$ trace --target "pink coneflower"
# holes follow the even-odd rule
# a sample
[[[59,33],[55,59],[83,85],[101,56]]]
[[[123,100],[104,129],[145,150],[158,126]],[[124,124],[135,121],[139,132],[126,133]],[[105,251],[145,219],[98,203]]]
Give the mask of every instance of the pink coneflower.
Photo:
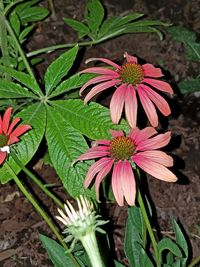
[[[111,130],[113,140],[102,140],[96,141],[94,146],[85,153],[79,156],[77,160],[78,161],[101,158],[93,164],[92,164],[86,176],[84,184],[85,188],[87,188],[96,175],[95,187],[97,198],[99,200],[99,187],[102,180],[111,170],[113,167],[112,178],[112,187],[115,198],[120,207],[124,205],[124,197],[129,205],[134,205],[136,193],[136,186],[133,169],[136,165],[149,174],[158,179],[169,182],[175,182],[178,178],[166,167],[170,167],[173,165],[173,161],[172,157],[157,149],[161,148],[169,143],[171,136],[170,132],[163,134],[157,134],[157,131],[152,127],[147,127],[140,131],[137,127],[131,131],[127,137],[124,135],[123,131],[117,131]]]
[[[170,108],[165,99],[156,92],[155,88],[160,91],[169,93],[171,95],[173,94],[173,90],[169,84],[163,81],[154,78],[159,78],[163,76],[163,74],[160,68],[156,68],[151,64],[145,64],[141,65],[137,63],[137,58],[126,53],[125,54],[126,62],[121,66],[120,66],[112,61],[104,58],[92,58],[86,61],[88,62],[95,60],[99,60],[107,64],[112,66],[115,70],[102,67],[94,67],[83,70],[79,73],[93,73],[101,75],[90,80],[85,84],[84,84],[80,90],[80,94],[89,86],[97,83],[85,97],[84,102],[86,103],[97,94],[105,90],[114,86],[117,87],[111,99],[110,106],[110,110],[111,118],[114,124],[118,124],[122,114],[123,108],[125,105],[125,112],[127,120],[132,128],[136,128],[137,112],[138,106],[136,94],[136,91],[146,114],[152,126],[157,128],[158,124],[158,118],[155,106],[158,108],[163,115],[168,116],[171,112]]]
[[[10,119],[12,111],[12,109],[10,106],[5,112],[2,119],[1,115],[0,118],[0,165],[4,162],[10,149],[10,145],[19,141],[19,137],[30,129],[31,129],[31,126],[27,125],[20,125],[16,127],[20,120],[20,118],[15,118],[10,124]]]

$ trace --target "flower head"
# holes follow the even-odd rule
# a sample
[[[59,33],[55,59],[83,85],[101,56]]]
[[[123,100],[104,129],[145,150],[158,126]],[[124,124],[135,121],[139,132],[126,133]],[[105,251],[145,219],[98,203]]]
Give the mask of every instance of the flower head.
[[[15,118],[10,124],[10,119],[12,111],[12,109],[10,106],[5,112],[2,118],[0,115],[0,165],[4,162],[10,150],[10,145],[12,145],[14,143],[19,142],[19,137],[29,130],[30,128],[31,130],[31,126],[27,125],[20,125],[16,127],[20,120],[20,118]]]
[[[99,219],[100,216],[95,214],[97,213],[94,210],[93,205],[92,203],[82,196],[81,195],[78,199],[77,197],[77,202],[79,210],[77,211],[75,210],[69,201],[68,200],[64,206],[65,212],[60,209],[58,209],[60,216],[56,216],[56,218],[62,222],[66,227],[65,231],[63,232],[68,234],[67,238],[64,241],[69,242],[73,240],[71,247],[72,250],[77,240],[80,240],[83,244],[85,247],[85,242],[88,241],[88,238],[94,238],[94,234],[96,230],[97,231],[104,233],[104,232],[100,227],[98,227],[108,222]]]
[[[167,167],[173,166],[173,161],[172,157],[163,152],[158,149],[168,144],[171,137],[170,131],[164,134],[158,134],[156,130],[152,127],[147,127],[142,130],[136,128],[131,131],[127,137],[122,131],[117,131],[111,130],[112,140],[100,140],[96,141],[94,146],[85,153],[79,156],[77,160],[80,161],[99,158],[94,164],[92,164],[85,178],[84,186],[87,188],[96,176],[95,185],[97,200],[99,197],[99,187],[102,180],[111,170],[113,167],[112,178],[112,187],[115,198],[120,207],[124,205],[124,197],[129,205],[134,205],[136,194],[136,184],[133,170],[137,166],[144,170],[147,173],[158,179],[168,182],[175,182],[177,178]]]
[[[105,90],[114,86],[117,87],[111,99],[110,106],[110,112],[113,123],[118,124],[122,114],[123,108],[124,106],[127,120],[132,128],[136,127],[138,103],[136,93],[137,93],[145,112],[152,126],[157,128],[158,124],[158,118],[155,106],[157,107],[164,116],[168,116],[171,112],[169,105],[163,97],[155,91],[159,91],[166,92],[172,95],[173,91],[171,87],[168,83],[157,79],[163,76],[163,74],[160,68],[156,68],[151,64],[144,64],[142,65],[138,64],[137,58],[126,53],[125,54],[126,60],[122,66],[119,65],[110,60],[103,58],[92,58],[87,61],[88,62],[95,60],[99,60],[113,67],[114,69],[99,67],[94,67],[83,70],[79,73],[94,73],[100,75],[90,80],[85,84],[84,84],[80,90],[80,95],[88,86],[96,84],[85,97],[84,102],[86,103],[97,94]]]

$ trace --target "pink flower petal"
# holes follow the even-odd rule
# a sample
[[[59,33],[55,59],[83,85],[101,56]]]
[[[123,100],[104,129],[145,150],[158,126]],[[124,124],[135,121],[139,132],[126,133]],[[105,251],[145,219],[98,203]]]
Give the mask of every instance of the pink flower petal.
[[[110,132],[113,138],[120,137],[120,136],[124,136],[124,132],[121,130],[110,130]]]
[[[113,76],[103,75],[101,76],[99,76],[92,79],[85,83],[81,88],[79,92],[80,96],[84,90],[90,85],[100,82],[110,80],[114,79],[113,78]],[[116,75],[115,79],[117,77]]]
[[[17,125],[20,120],[20,118],[15,118],[11,123],[8,130],[7,134],[9,135],[13,132],[12,131],[16,125]]]
[[[86,96],[84,100],[84,103],[86,103],[93,97],[97,94],[111,87],[112,87],[120,82],[120,80],[112,80],[110,81],[104,82],[97,85],[92,88],[91,90]]]
[[[106,146],[110,145],[110,140],[99,140],[97,141],[93,141],[98,145],[108,145]]]
[[[21,125],[19,126],[10,134],[8,144],[12,144],[11,141],[12,138],[14,137],[18,137],[20,136],[32,128],[30,125]]]
[[[161,91],[169,93],[171,95],[173,95],[173,91],[170,85],[166,82],[154,79],[146,78],[143,81],[143,82],[148,84],[157,89]]]
[[[134,140],[135,144],[137,144],[138,146],[139,143],[144,141],[145,140],[146,140],[156,134],[157,134],[157,131],[152,127],[147,127],[139,131],[137,135],[135,136]]]
[[[0,134],[2,134],[2,129],[3,131],[2,126],[2,119],[0,115]]]
[[[91,166],[89,169],[84,182],[84,187],[87,188],[89,186],[95,175],[109,164],[109,163],[111,159],[109,158],[103,157],[105,158],[102,158],[93,164]]]
[[[8,145],[9,145],[19,142],[20,140],[18,137],[14,136],[10,137],[9,136]]]
[[[141,84],[141,86],[146,93],[150,100],[153,102],[163,115],[168,116],[171,112],[170,108],[166,100],[161,96],[150,88],[150,87],[143,84]]]
[[[151,151],[138,152],[134,157],[140,158],[142,160],[144,159],[152,161],[158,163],[167,167],[169,167],[173,166],[173,158],[165,153],[166,152],[154,150],[153,151],[149,150]]]
[[[127,62],[132,63],[137,63],[137,58],[128,54],[129,53],[125,52],[124,57],[126,58]]]
[[[136,92],[133,86],[129,85],[127,88],[126,94],[125,97],[125,112],[127,120],[129,124],[132,128],[134,128],[136,127],[137,117],[137,111],[138,107],[137,103]]]
[[[147,95],[140,85],[139,86],[138,84],[137,89],[141,103],[148,118],[150,122],[153,127],[157,127],[158,125],[158,118],[156,110],[154,105],[148,97]]]
[[[139,127],[134,127],[136,128],[133,128],[130,132],[128,136],[129,136],[134,142],[136,138],[140,131],[138,128]]]
[[[127,160],[126,160],[119,163],[121,166],[121,185],[124,196],[127,202],[130,206],[135,205],[136,191],[136,186],[134,174],[132,168],[130,164]]]
[[[7,134],[8,126],[9,128],[10,119],[12,111],[12,108],[10,107],[8,108],[7,108],[3,116],[2,125],[2,130],[4,134]]]
[[[5,152],[0,151],[0,165],[4,162],[7,156],[7,153]]]
[[[144,73],[145,78],[146,76],[151,77],[158,78],[163,76],[163,74],[160,68],[156,68],[151,64],[146,64],[142,65],[142,66]]]
[[[115,71],[107,68],[99,67],[91,67],[79,72],[80,74],[85,73],[93,73],[105,75],[110,75],[114,77],[116,77],[116,74],[119,74]]]
[[[103,62],[107,64],[112,66],[117,69],[121,69],[121,66],[120,66],[114,62],[108,59],[104,58],[90,58],[86,60],[85,63],[88,64],[89,62],[98,60]]]
[[[142,157],[137,157],[137,153],[133,158],[134,162],[142,169],[149,174],[158,179],[168,182],[175,182],[177,181],[177,177],[170,171],[164,166],[156,162],[154,162],[149,159],[148,160]]]
[[[121,166],[120,162],[117,162],[114,166],[112,176],[112,187],[113,193],[117,202],[119,206],[123,206],[124,204],[123,192],[121,187],[123,182],[122,180],[121,182]]]
[[[137,146],[137,151],[141,151],[152,150],[158,149],[167,145],[169,142],[171,138],[171,132],[165,132],[167,133],[157,135],[157,136],[151,138],[139,143]]]
[[[86,153],[80,155],[74,162],[74,163],[78,161],[80,161],[92,159],[103,157],[109,155],[108,147],[106,146],[95,146],[93,147],[89,149],[88,149]]]
[[[124,83],[117,88],[112,97],[110,103],[110,113],[112,121],[114,124],[118,124],[121,117],[124,104],[125,97],[126,91],[126,86]]]
[[[105,165],[104,168],[101,169],[101,170],[96,177],[95,184],[96,197],[99,202],[99,188],[100,184],[103,179],[110,171],[113,165],[113,161],[111,158],[109,162],[108,160],[106,167]]]

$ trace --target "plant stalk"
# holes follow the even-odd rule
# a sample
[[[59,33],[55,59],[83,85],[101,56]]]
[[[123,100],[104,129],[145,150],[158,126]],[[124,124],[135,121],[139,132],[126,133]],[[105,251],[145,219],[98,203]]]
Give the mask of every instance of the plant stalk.
[[[51,220],[39,205],[33,197],[27,190],[20,180],[19,179],[13,170],[7,162],[5,162],[4,165],[17,185],[21,191],[33,206],[36,210],[41,216],[45,221],[57,238],[62,245],[67,251],[68,249],[68,248],[61,236],[54,225]],[[69,254],[69,255],[74,262],[75,266],[80,267],[80,266],[72,254]]]
[[[15,153],[11,152],[10,153],[10,154],[19,167],[23,170],[30,179],[46,194],[54,201],[56,205],[58,205],[62,210],[64,207],[64,206],[62,202],[52,193],[48,190],[48,188],[44,186],[44,185],[32,172],[27,169],[19,159]]]

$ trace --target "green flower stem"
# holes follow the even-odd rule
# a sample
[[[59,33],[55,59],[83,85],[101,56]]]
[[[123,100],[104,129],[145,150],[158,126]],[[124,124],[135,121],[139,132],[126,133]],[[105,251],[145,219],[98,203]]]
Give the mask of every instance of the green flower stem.
[[[95,233],[93,230],[92,232],[88,233],[84,236],[80,238],[80,240],[82,243],[82,244],[86,251],[91,263],[92,267],[104,267],[104,265],[101,258],[99,251],[97,242],[96,238]]]
[[[11,155],[14,160],[17,164],[27,175],[32,181],[38,185],[40,189],[50,197],[62,210],[64,207],[63,203],[52,193],[51,193],[45,185],[31,172],[27,169],[19,159],[15,153],[11,152],[10,153]]]
[[[17,38],[11,26],[10,25],[9,20],[8,22],[5,18],[5,25],[10,35],[15,43],[17,49],[20,55],[29,74],[33,79],[34,77],[34,79],[37,84],[37,80],[36,80],[33,72],[27,60],[25,55]],[[42,92],[40,92],[40,95],[42,95]],[[38,86],[40,89],[39,85]]]
[[[81,46],[88,46],[96,44],[100,43],[99,42],[99,41],[97,42],[93,41],[90,41],[86,42],[75,43],[65,44],[61,44],[48,47],[39,49],[28,53],[26,54],[27,58],[31,57],[44,53],[50,53],[56,50],[61,49],[73,47],[76,45]]]
[[[200,255],[196,257],[188,266],[189,267],[197,266],[195,265],[200,262]]]
[[[17,176],[13,170],[7,162],[5,162],[4,165],[17,185],[21,191],[33,206],[36,210],[42,217],[55,235],[59,241],[66,250],[68,250],[68,248],[64,241],[49,217],[46,214],[33,197],[27,190]],[[80,266],[72,254],[69,254],[71,258],[74,262],[75,266],[80,267]]]
[[[158,249],[156,240],[154,235],[153,230],[150,223],[145,207],[141,194],[139,188],[138,191],[138,197],[137,195],[138,199],[139,205],[141,209],[142,215],[143,213],[143,218],[144,218],[147,229],[150,237],[155,254],[155,258],[157,266],[157,267],[161,267],[160,262],[159,252]]]

